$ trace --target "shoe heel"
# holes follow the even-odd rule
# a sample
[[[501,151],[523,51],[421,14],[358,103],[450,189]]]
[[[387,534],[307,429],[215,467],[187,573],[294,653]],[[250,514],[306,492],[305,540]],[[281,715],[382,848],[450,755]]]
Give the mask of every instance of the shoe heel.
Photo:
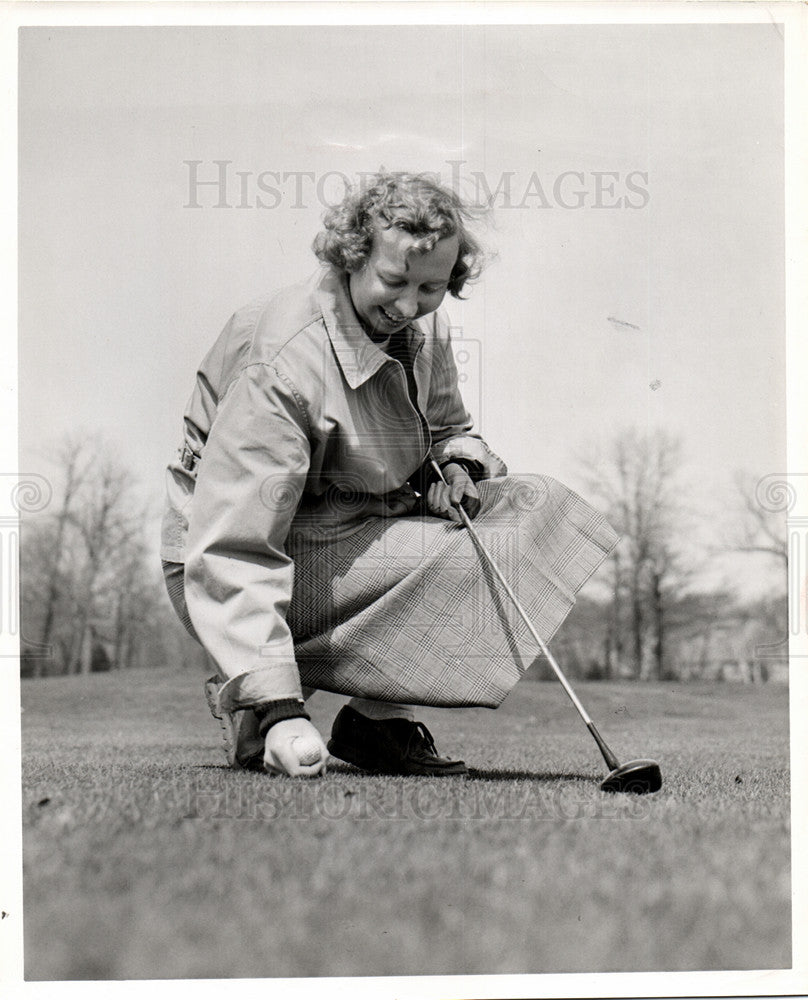
[[[381,773],[375,761],[360,752],[358,748],[349,746],[336,741],[333,737],[327,741],[326,746],[329,754],[338,759],[361,769],[377,773]]]
[[[218,695],[219,684],[216,679],[212,678],[205,682],[204,691],[207,703],[210,711],[214,718],[221,721],[222,717],[219,710]]]

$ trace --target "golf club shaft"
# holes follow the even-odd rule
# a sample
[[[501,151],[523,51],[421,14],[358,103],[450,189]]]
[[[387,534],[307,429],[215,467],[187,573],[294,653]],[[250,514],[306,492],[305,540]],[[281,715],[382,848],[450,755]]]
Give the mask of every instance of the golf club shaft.
[[[511,587],[487,550],[473,526],[470,517],[459,503],[455,507],[472,538],[485,557],[490,567],[502,586],[550,665],[559,681],[598,745],[604,759],[611,771],[620,766],[616,758],[600,735],[597,729],[543,640],[535,628]],[[447,482],[435,460],[431,458],[431,464],[442,481]]]

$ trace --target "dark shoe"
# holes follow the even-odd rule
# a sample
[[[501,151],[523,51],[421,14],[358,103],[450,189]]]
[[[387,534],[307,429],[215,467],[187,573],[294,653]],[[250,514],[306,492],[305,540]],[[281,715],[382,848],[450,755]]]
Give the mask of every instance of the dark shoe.
[[[228,712],[221,709],[219,702],[219,690],[222,685],[215,675],[205,682],[205,696],[212,715],[220,724],[226,759],[230,767],[239,770],[263,770],[263,760],[264,742],[258,732],[259,721],[254,711],[248,709]]]
[[[327,747],[332,755],[367,771],[395,775],[441,776],[467,774],[467,769],[463,761],[454,761],[438,756],[433,738],[425,725],[402,718],[378,721],[369,719],[346,705],[338,712]]]

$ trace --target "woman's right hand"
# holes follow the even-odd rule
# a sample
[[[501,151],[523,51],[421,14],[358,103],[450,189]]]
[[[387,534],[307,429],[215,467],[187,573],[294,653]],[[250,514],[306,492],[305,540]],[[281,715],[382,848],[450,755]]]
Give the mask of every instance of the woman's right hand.
[[[479,494],[473,482],[464,468],[456,463],[450,463],[442,468],[443,481],[434,482],[428,489],[426,497],[427,510],[434,516],[448,519],[462,524],[462,519],[457,511],[457,505],[462,505],[471,520],[475,518],[480,509]]]
[[[264,767],[269,774],[299,777],[313,777],[325,774],[328,752],[324,742],[317,729],[306,718],[293,718],[275,722],[267,732],[265,740]]]

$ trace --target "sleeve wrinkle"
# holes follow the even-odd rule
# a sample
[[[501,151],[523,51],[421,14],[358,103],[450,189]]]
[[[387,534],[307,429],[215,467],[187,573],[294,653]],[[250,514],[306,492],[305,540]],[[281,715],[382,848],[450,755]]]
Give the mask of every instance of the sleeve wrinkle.
[[[271,371],[275,376],[290,392],[301,417],[308,437],[311,438],[312,431],[311,422],[303,396],[293,381],[273,364],[269,362],[252,362],[244,367],[239,375],[244,373],[251,369],[262,368]]]

